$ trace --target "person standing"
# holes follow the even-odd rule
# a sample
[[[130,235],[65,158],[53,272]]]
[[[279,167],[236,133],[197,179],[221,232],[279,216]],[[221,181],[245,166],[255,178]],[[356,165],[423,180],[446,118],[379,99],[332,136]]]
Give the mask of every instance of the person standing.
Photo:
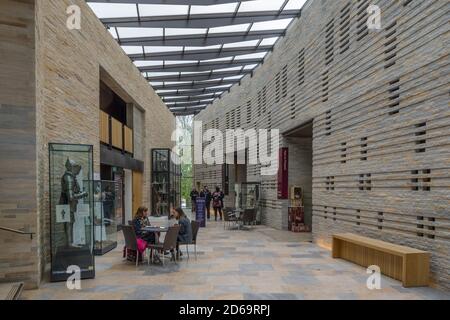
[[[220,189],[221,205],[222,211],[224,208],[224,199],[225,195],[223,191],[221,190],[223,189]]]
[[[220,214],[220,220],[222,220],[222,202],[223,202],[222,198],[222,194],[219,187],[216,187],[216,191],[212,194],[212,198],[213,206],[215,217],[215,221],[217,221],[218,213]]]
[[[199,195],[199,194],[195,187],[194,187],[191,192],[190,194],[192,205],[192,211],[193,213],[196,212],[196,202],[197,198]]]
[[[210,207],[211,203],[212,195],[207,186],[204,186],[203,190],[200,193],[200,197],[206,198],[205,199],[205,209],[207,216],[208,221],[210,218]]]

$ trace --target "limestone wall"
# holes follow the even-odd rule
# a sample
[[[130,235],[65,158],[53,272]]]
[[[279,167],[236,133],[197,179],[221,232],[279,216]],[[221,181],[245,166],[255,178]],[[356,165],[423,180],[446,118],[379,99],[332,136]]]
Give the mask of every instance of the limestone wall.
[[[251,77],[247,76],[220,99],[197,116],[195,120],[203,120],[205,128],[276,128],[284,132],[313,120],[313,233],[315,242],[329,247],[332,233],[349,231],[430,251],[432,255],[431,269],[433,281],[446,288],[450,287],[450,120],[449,95],[448,2],[439,0],[394,1],[390,0],[309,0],[304,7],[302,17],[293,23],[286,35]],[[286,213],[284,202],[277,199],[277,176],[259,176],[262,183],[263,222],[278,229],[285,227]],[[367,30],[367,9],[370,4],[378,4],[382,12],[382,29],[378,31]],[[222,179],[216,167],[196,166],[196,181]],[[258,167],[250,166],[247,173],[254,181],[258,174]],[[282,137],[281,145],[287,144]]]

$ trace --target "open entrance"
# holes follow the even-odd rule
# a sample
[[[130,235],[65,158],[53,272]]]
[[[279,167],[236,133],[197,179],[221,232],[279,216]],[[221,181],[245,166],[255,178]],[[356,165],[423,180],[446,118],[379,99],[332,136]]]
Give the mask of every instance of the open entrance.
[[[289,223],[289,229],[293,231],[302,232],[310,232],[312,229],[312,160],[313,148],[312,144],[313,134],[313,123],[311,121],[284,134],[286,144],[289,150],[289,158],[288,181],[290,190],[289,195],[290,216]]]
[[[223,182],[222,189],[225,195],[224,204],[227,207],[236,208],[240,208],[240,201],[239,196],[241,192],[242,185],[247,182],[247,164],[238,164],[237,158],[238,160],[237,152],[234,153],[234,164],[224,164],[222,172],[223,174]]]

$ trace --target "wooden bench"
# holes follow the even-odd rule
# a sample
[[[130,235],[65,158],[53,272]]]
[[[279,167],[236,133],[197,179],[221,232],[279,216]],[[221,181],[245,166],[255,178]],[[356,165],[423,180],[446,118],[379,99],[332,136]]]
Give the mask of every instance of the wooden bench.
[[[373,265],[379,266],[382,274],[386,275],[395,279],[402,281],[404,287],[411,287],[428,286],[429,276],[429,264],[430,254],[427,252],[404,246],[393,244],[386,242],[349,233],[337,234],[333,235],[332,246],[332,257],[344,259],[365,267]]]

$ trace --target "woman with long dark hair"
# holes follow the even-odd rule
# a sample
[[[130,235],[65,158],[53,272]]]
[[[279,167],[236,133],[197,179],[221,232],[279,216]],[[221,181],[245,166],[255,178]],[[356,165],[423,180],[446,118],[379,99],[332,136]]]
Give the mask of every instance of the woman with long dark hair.
[[[177,221],[180,228],[177,240],[177,256],[182,254],[179,249],[178,244],[179,243],[188,244],[192,243],[192,230],[191,223],[189,219],[181,208],[175,208],[177,209],[172,209],[172,214],[175,218]]]
[[[142,206],[138,208],[134,218],[132,222],[133,227],[134,225],[135,232],[137,237],[142,239],[149,243],[155,243],[155,234],[152,232],[146,232],[142,230],[145,227],[150,226],[150,223],[148,219],[148,208],[143,206]]]

